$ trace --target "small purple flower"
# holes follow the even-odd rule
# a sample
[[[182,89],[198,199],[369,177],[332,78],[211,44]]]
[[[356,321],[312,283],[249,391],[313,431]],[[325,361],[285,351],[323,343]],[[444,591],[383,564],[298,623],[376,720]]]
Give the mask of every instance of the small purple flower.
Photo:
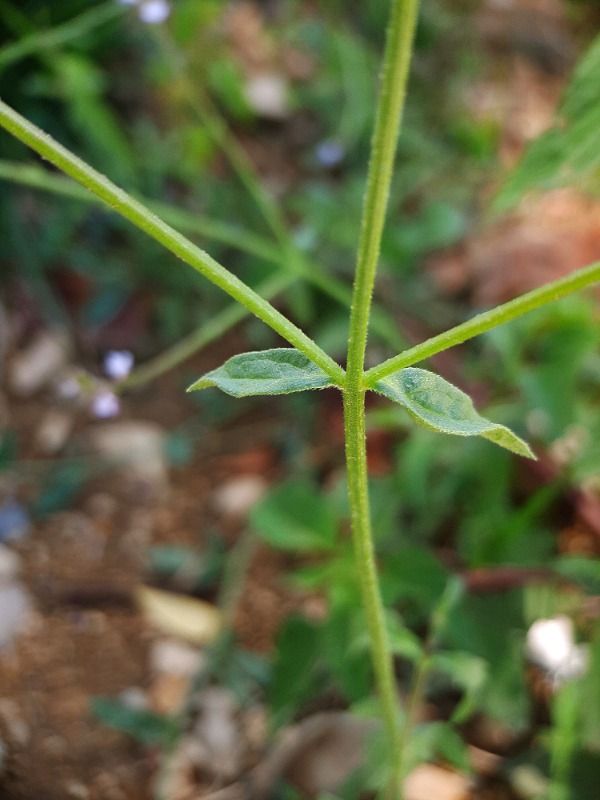
[[[120,380],[126,378],[130,373],[134,363],[134,357],[132,353],[126,350],[120,351],[114,350],[106,353],[103,363],[104,372],[111,380]]]
[[[101,390],[95,394],[92,400],[90,409],[93,416],[99,419],[109,419],[118,416],[120,412],[120,402],[118,397],[112,392],[108,390]]]
[[[15,541],[23,538],[30,532],[31,523],[29,515],[25,508],[18,503],[13,499],[7,499],[0,507],[0,542]]]
[[[315,153],[316,158],[320,165],[326,168],[332,168],[338,166],[343,160],[345,156],[345,150],[342,144],[335,140],[325,140],[317,146]]]

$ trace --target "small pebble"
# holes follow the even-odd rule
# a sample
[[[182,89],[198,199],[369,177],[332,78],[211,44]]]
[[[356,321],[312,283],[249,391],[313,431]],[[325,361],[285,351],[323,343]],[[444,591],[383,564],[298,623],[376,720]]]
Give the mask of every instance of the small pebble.
[[[246,99],[251,107],[259,116],[269,119],[281,119],[286,117],[289,111],[287,84],[282,75],[265,72],[250,78],[245,88]]]
[[[202,755],[202,761],[199,765],[216,778],[231,780],[241,771],[245,744],[242,739],[241,732],[239,709],[233,695],[229,690],[218,687],[210,687],[203,691],[198,698],[198,718],[193,730],[194,739],[202,745],[198,755]]]
[[[0,717],[3,721],[9,741],[13,741],[17,744],[22,746],[28,744],[30,737],[30,731],[19,706],[14,700],[6,698],[0,698]]]
[[[147,710],[149,705],[148,697],[145,691],[139,687],[129,687],[119,693],[118,697],[123,706],[131,710],[138,711]]]
[[[74,798],[74,800],[87,800],[90,796],[90,792],[85,786],[85,785],[75,780],[70,780],[65,786],[65,793],[67,797]]]
[[[0,645],[7,645],[24,626],[31,610],[31,602],[27,593],[20,583],[14,582],[0,583]]]
[[[150,655],[150,666],[156,672],[161,672],[186,677],[191,677],[199,671],[204,659],[203,654],[198,650],[188,645],[169,639],[160,639],[153,644]]]
[[[433,764],[423,764],[412,771],[407,777],[404,783],[404,800],[445,800],[466,800],[470,797],[469,784],[468,778],[463,775],[449,771]]]
[[[10,365],[8,380],[9,385],[13,392],[20,396],[29,396],[34,394],[52,381],[59,370],[67,363],[70,348],[68,339],[62,331],[43,331],[32,341],[28,347],[17,354]]]
[[[53,455],[61,451],[72,432],[74,425],[74,419],[72,415],[64,411],[57,409],[51,409],[44,416],[35,434],[36,443],[40,451],[47,455]]]
[[[16,578],[20,571],[21,563],[21,558],[18,553],[15,552],[4,545],[0,543],[0,582],[6,582],[11,581]]]
[[[239,475],[231,478],[219,486],[214,493],[213,502],[216,509],[222,514],[237,517],[245,517],[252,507],[262,498],[268,487],[267,480],[258,475]]]
[[[122,473],[123,477],[137,489],[144,485],[155,493],[168,489],[168,472],[166,456],[164,450],[166,436],[164,429],[154,423],[139,421],[117,421],[98,425],[89,433],[92,449],[98,454],[113,461]]]

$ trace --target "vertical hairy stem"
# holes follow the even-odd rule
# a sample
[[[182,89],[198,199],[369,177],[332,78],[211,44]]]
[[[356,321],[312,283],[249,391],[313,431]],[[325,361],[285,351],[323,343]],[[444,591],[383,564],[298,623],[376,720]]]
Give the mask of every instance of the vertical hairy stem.
[[[384,609],[380,593],[370,519],[366,450],[364,392],[344,389],[344,408],[347,474],[351,516],[351,524],[356,570],[360,583],[363,605],[365,610],[370,642],[371,655],[385,727],[392,773],[386,796],[387,800],[398,800],[401,795],[401,774],[396,768],[396,764],[400,765],[399,753],[401,744],[401,731],[398,720],[398,700],[391,653],[385,623]]]
[[[378,261],[399,132],[406,93],[406,88],[419,0],[393,0],[382,73],[382,81],[373,137],[361,226],[353,293],[348,354],[348,377],[357,386],[362,385],[363,370],[372,295]]]
[[[393,0],[382,73],[382,81],[376,118],[363,212],[351,311],[346,380],[343,388],[347,469],[353,540],[356,563],[369,630],[372,660],[385,723],[391,771],[386,793],[387,800],[400,800],[402,788],[401,730],[398,719],[398,703],[392,657],[385,625],[384,610],[380,594],[370,518],[366,453],[364,363],[372,295],[404,101],[419,0]]]

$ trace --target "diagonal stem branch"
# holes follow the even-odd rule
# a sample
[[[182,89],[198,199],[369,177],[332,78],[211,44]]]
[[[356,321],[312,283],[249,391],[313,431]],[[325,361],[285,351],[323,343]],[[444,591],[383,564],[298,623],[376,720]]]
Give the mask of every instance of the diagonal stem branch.
[[[206,253],[168,225],[147,208],[88,165],[0,100],[0,125],[13,135],[95,194],[116,211],[195,269],[245,307],[321,368],[338,385],[343,385],[345,377],[344,370],[297,326],[238,278]]]
[[[258,257],[270,263],[278,263],[280,259],[278,248],[272,245],[264,238],[237,226],[218,219],[207,217],[194,211],[190,211],[165,203],[148,200],[143,197],[139,199],[166,222],[184,232],[197,235]],[[8,181],[88,204],[104,205],[102,200],[79,184],[66,177],[34,164],[0,159],[0,181]]]
[[[377,381],[391,374],[477,336],[485,332],[556,300],[560,299],[600,281],[600,261],[584,268],[577,270],[562,278],[538,288],[486,312],[479,314],[471,319],[441,334],[435,336],[370,369],[365,374],[367,388],[371,388]]]
[[[137,368],[126,378],[116,384],[115,388],[119,392],[148,383],[187,359],[203,347],[221,337],[232,327],[243,320],[247,315],[247,310],[237,303],[231,303],[208,320],[200,327],[171,346]],[[292,285],[295,279],[288,273],[279,273],[263,281],[257,288],[262,297],[270,299]]]
[[[50,50],[82,37],[91,31],[124,15],[128,9],[114,2],[107,2],[84,12],[75,18],[48,30],[34,31],[18,41],[6,45],[0,49],[0,71],[28,56],[37,53]]]

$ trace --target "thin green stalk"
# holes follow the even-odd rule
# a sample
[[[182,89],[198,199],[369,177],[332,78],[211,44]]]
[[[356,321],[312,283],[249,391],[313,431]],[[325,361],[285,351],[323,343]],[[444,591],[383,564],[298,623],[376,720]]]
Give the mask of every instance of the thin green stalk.
[[[406,712],[402,732],[402,738],[397,767],[399,775],[404,776],[407,766],[408,747],[418,719],[419,711],[422,706],[427,681],[432,665],[432,654],[435,650],[448,622],[449,615],[463,595],[463,582],[455,575],[446,584],[445,588],[430,617],[430,629],[425,641],[419,658],[415,665],[411,684],[406,703]]]
[[[398,752],[397,767],[398,775],[403,779],[406,767],[406,759],[411,738],[418,720],[418,716],[422,706],[427,678],[432,664],[426,647],[424,653],[416,665],[412,679],[407,701],[406,712],[402,728],[400,747]]]
[[[600,281],[600,262],[597,262],[553,282],[533,290],[517,298],[476,316],[466,322],[413,347],[367,371],[365,375],[367,386],[372,387],[375,382],[401,369],[412,365],[514,319],[551,302],[557,300]]]
[[[264,238],[234,225],[193,212],[138,196],[140,200],[165,221],[185,233],[198,235],[285,268],[290,268],[290,263],[283,257],[279,246],[271,244]],[[74,200],[104,206],[103,201],[69,178],[51,172],[37,165],[0,159],[0,179],[59,195]],[[343,283],[320,272],[305,259],[292,265],[298,277],[307,281],[345,307],[349,307],[351,302],[351,289]],[[396,349],[404,347],[406,343],[391,317],[380,308],[373,308],[372,326],[382,339]],[[285,283],[286,288],[295,278],[290,277],[290,281]]]
[[[388,742],[388,748],[392,769],[392,775],[387,793],[388,800],[399,800],[401,787],[401,775],[395,770],[401,743],[401,732],[398,721],[398,698],[393,663],[385,622],[383,603],[381,598],[370,518],[366,448],[364,391],[355,392],[345,389],[343,393],[347,478],[350,503],[351,527],[356,570],[359,579],[363,606],[365,611],[370,643],[371,656]]]
[[[279,262],[282,267],[299,275],[336,301],[347,307],[351,304],[352,294],[348,287],[313,266],[296,244],[287,226],[285,218],[276,200],[265,188],[252,163],[237,140],[232,134],[225,120],[206,94],[200,92],[198,86],[190,79],[184,62],[175,49],[165,30],[159,28],[155,33],[163,60],[168,63],[173,74],[180,80],[186,103],[203,125],[215,146],[223,152],[240,182],[253,200],[273,234],[280,248]],[[393,346],[398,346],[398,336],[391,337],[390,332],[394,328],[384,312],[379,311],[374,321],[374,328]]]
[[[345,376],[343,369],[301,330],[269,303],[206,253],[172,228],[143,205],[111,182],[0,100],[0,125],[16,137],[95,194],[115,210],[168,249],[244,306],[320,367],[337,384],[342,386]]]
[[[48,30],[37,31],[14,43],[0,49],[0,70],[4,69],[13,63],[34,53],[58,47],[71,41],[76,40],[98,27],[124,15],[127,7],[112,1],[86,11],[74,19]]]
[[[378,261],[398,138],[406,94],[407,81],[418,8],[418,0],[393,0],[392,9],[383,66],[381,93],[376,117],[362,218],[351,314],[347,372],[349,384],[356,388],[362,385],[365,353],[373,288]]]
[[[151,381],[187,359],[203,347],[217,339],[248,315],[247,309],[237,303],[233,303],[212,317],[202,326],[135,370],[126,378],[116,384],[115,389],[121,391],[142,385]],[[286,288],[293,284],[295,278],[288,273],[280,273],[266,280],[258,287],[257,292],[263,297],[268,300],[279,294]]]
[[[172,73],[180,82],[180,87],[185,91],[185,99],[189,107],[199,118],[213,142],[226,156],[243,186],[255,203],[280,245],[287,247],[290,242],[290,237],[278,206],[255,173],[254,167],[237,141],[230,133],[228,126],[214,107],[209,98],[189,77],[184,61],[174,47],[165,30],[157,28],[154,32],[163,62],[169,65]]]
[[[137,198],[167,222],[184,232],[195,234],[258,257],[273,263],[279,263],[280,257],[279,250],[263,238],[231,224],[210,218],[198,213],[180,209],[167,204],[139,197]],[[49,192],[82,202],[103,205],[102,200],[72,180],[61,175],[54,174],[38,165],[0,160],[0,180],[6,180],[39,190]]]
[[[228,224],[142,198],[139,199],[167,222],[184,232],[195,233],[280,265],[316,286],[319,290],[347,308],[352,300],[352,293],[349,287],[314,267],[296,245],[288,230],[278,205],[262,184],[246,154],[229,131],[222,117],[206,97],[201,101],[182,61],[163,29],[156,29],[156,40],[161,50],[165,63],[169,63],[173,73],[184,82],[186,101],[205,125],[215,144],[224,152],[242,184],[254,200],[277,239],[280,248],[273,247],[261,237]],[[103,202],[83,188],[33,165],[20,165],[0,160],[0,177],[47,191],[51,191],[86,202]],[[32,40],[41,35],[45,41],[58,45],[103,23],[103,13],[93,15],[87,13],[63,26],[32,36]],[[389,314],[378,307],[372,316],[372,328],[389,344],[397,350],[407,344]],[[167,357],[163,363],[173,366],[180,362]],[[189,337],[202,341],[202,332],[197,332]],[[187,357],[189,350],[182,348],[182,360]],[[155,377],[157,373],[151,368],[146,374]],[[230,308],[231,319],[239,320]],[[95,11],[107,11],[108,5]]]
[[[282,257],[281,250],[261,237],[235,226],[162,203],[139,197],[137,198],[167,222],[183,232],[199,235],[285,268],[290,266]],[[246,317],[249,311],[235,302],[181,341],[134,371],[118,388],[123,389],[144,384],[173,368]],[[104,206],[103,200],[69,178],[53,173],[38,165],[0,160],[0,180],[5,180],[79,201]],[[297,274],[287,271],[284,277],[269,278],[256,292],[269,301],[300,279],[306,280],[345,307],[350,307],[351,291],[349,287],[320,273],[307,261],[295,265]],[[404,347],[405,342],[391,317],[381,309],[373,308],[372,327],[386,342],[397,349]],[[270,287],[278,285],[281,289],[272,292]]]
[[[364,361],[373,289],[400,125],[404,103],[418,7],[418,0],[393,0],[383,65],[382,80],[376,118],[363,211],[351,310],[344,406],[346,457],[353,541],[356,564],[369,631],[371,654],[387,737],[391,771],[386,793],[389,800],[399,800],[402,793],[401,757],[402,737],[398,717],[398,700],[392,657],[385,625],[384,611],[379,586],[370,517],[366,455]]]

